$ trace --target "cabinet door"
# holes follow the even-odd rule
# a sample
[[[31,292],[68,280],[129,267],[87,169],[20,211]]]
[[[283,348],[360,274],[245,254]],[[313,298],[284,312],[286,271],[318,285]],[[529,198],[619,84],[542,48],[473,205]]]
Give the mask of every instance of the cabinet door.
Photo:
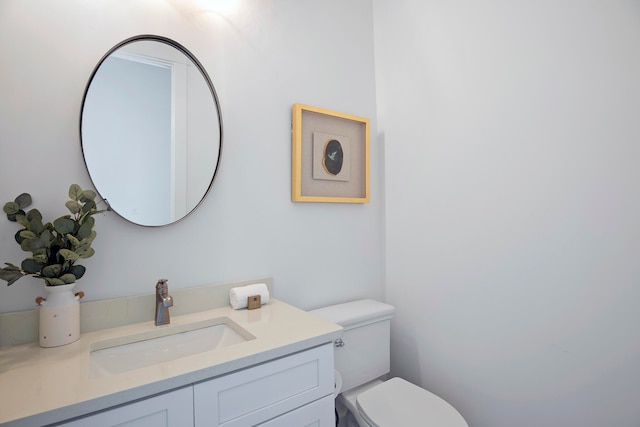
[[[84,427],[88,426],[95,427],[188,427],[194,425],[193,414],[193,388],[189,386],[184,388],[105,411],[87,416],[61,425],[65,427]]]
[[[294,426],[301,427],[334,427],[335,423],[334,400],[333,395],[330,395],[274,419],[266,422],[259,425],[259,427],[290,427]]]

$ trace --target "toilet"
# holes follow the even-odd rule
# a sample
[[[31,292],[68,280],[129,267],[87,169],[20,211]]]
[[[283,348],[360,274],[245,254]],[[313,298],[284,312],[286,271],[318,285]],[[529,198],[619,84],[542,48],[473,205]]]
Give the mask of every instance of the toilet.
[[[386,381],[382,380],[390,370],[390,322],[395,310],[391,305],[369,299],[365,299],[312,310],[310,313],[344,327],[343,337],[335,341],[334,357],[336,380],[336,409],[340,417],[339,427],[394,427],[417,426],[457,427],[468,427],[467,423],[457,410],[447,402],[434,394],[398,377]]]

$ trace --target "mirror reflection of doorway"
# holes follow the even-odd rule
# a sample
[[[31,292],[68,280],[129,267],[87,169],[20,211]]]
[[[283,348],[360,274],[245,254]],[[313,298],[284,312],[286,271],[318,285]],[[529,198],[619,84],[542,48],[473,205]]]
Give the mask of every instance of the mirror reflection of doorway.
[[[103,181],[95,184],[105,189],[106,194],[113,193],[110,188],[126,188],[127,192],[120,192],[117,198],[107,200],[114,210],[121,210],[125,206],[131,216],[143,216],[159,222],[170,222],[172,215],[171,201],[166,190],[171,184],[172,106],[172,73],[170,67],[112,56],[105,60],[101,72],[93,81],[86,101],[90,103],[93,98],[101,100],[83,119],[83,134],[98,141],[94,154],[102,161],[93,163],[104,169],[100,174]]]

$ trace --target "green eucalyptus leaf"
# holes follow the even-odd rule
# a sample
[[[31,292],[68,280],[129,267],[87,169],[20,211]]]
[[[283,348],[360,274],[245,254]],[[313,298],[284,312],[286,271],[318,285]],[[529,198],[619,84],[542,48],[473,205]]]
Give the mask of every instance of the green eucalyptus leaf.
[[[32,199],[29,193],[21,193],[15,200],[15,202],[19,205],[20,209],[24,209],[32,204]]]
[[[45,229],[45,227],[40,218],[35,217],[27,223],[27,228],[36,234],[38,234],[42,233]]]
[[[79,255],[75,252],[68,249],[60,249],[59,254],[61,256],[67,261],[74,261],[78,259]]]
[[[80,240],[71,234],[67,234],[66,236],[69,241],[70,241],[72,246],[76,246],[76,247],[80,245]]]
[[[57,277],[61,274],[62,270],[62,265],[58,264],[51,264],[53,265],[44,266],[46,267],[42,268],[41,274],[45,277],[49,278],[53,278]]]
[[[83,223],[78,229],[77,235],[79,239],[84,239],[90,236],[92,232],[92,226],[86,223]]]
[[[89,246],[80,246],[76,251],[76,252],[80,258],[87,258],[91,257],[95,254],[95,250]]]
[[[40,255],[47,256],[48,252],[49,252],[49,248],[41,248],[34,251],[33,252],[34,256],[36,255]]]
[[[47,263],[48,257],[45,252],[45,254],[34,254],[32,257],[32,259],[41,264],[44,265]]]
[[[8,270],[15,270],[19,271],[20,269],[21,268],[17,266],[12,263],[8,263],[6,261],[5,264],[8,267],[3,267],[3,269]]]
[[[37,239],[38,237],[33,231],[27,230],[22,230],[20,233],[20,237],[24,238],[25,239]]]
[[[85,215],[85,217],[82,223],[84,224],[82,225],[86,225],[92,228],[95,226],[95,219],[90,215],[94,214],[92,213]]]
[[[61,217],[54,221],[54,228],[59,234],[64,235],[74,232],[75,222],[69,218],[65,217]]]
[[[80,279],[85,274],[86,270],[85,266],[79,265],[74,265],[69,269],[70,273],[74,275],[76,279]]]
[[[73,215],[81,211],[83,208],[82,204],[78,202],[73,200],[70,200],[65,203],[65,205]]]
[[[36,259],[30,258],[26,258],[21,264],[21,269],[28,273],[33,273],[31,274],[40,273],[43,267],[42,263],[38,262]]]
[[[63,281],[66,284],[70,284],[75,283],[76,280],[76,276],[74,274],[68,273],[63,275],[58,278]]]
[[[25,275],[18,269],[14,269],[9,267],[5,267],[0,270],[0,280],[4,280],[7,281],[7,285],[9,286],[16,282],[19,279]]]
[[[94,230],[92,230],[89,236],[86,237],[81,240],[80,243],[82,245],[91,245],[95,239],[97,235],[96,231]]]
[[[18,203],[16,202],[6,202],[3,208],[3,211],[8,215],[14,215],[20,211],[20,207]]]
[[[72,184],[69,189],[69,194],[68,192],[69,198],[73,200],[78,201],[82,196],[83,191],[80,186],[76,184]]]
[[[96,192],[95,192],[91,190],[84,190],[80,198],[80,201],[85,202],[83,203],[93,202],[97,196]]]
[[[42,215],[39,210],[34,208],[34,209],[29,210],[27,214],[27,219],[28,221],[32,221],[35,219],[40,219],[38,220],[42,221]]]

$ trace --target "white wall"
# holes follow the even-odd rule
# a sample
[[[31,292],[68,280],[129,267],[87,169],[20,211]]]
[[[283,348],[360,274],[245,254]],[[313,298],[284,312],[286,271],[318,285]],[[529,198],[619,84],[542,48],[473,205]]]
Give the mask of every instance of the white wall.
[[[305,309],[364,296],[383,298],[383,237],[382,160],[380,147],[372,141],[371,203],[363,205],[292,203],[290,199],[291,161],[291,104],[299,102],[370,118],[376,135],[372,5],[370,1],[238,0],[236,10],[218,13],[203,6],[215,7],[221,1],[174,0],[54,0],[43,2],[0,0],[0,145],[0,199],[3,204],[24,191],[32,194],[35,205],[49,221],[66,213],[67,187],[74,182],[90,188],[90,180],[82,160],[78,133],[79,109],[87,80],[99,59],[115,44],[135,34],[156,34],[172,38],[190,50],[208,70],[220,98],[225,134],[221,167],[211,193],[196,212],[183,221],[165,228],[144,228],[130,224],[113,214],[97,218],[96,255],[85,262],[88,272],[77,285],[92,300],[152,292],[157,278],[169,278],[170,289],[272,276],[276,296]],[[34,308],[33,299],[42,291],[37,280],[25,277],[11,287],[0,285],[0,313]],[[12,238],[18,226],[3,219],[0,223],[0,262],[20,263],[24,255]]]
[[[640,342],[638,330],[640,323],[640,226],[640,4],[636,1],[556,0],[552,1],[374,0],[374,10],[379,131],[384,140],[386,199],[386,297],[399,310],[392,329],[392,370],[443,396],[458,408],[472,427],[640,426]]]

